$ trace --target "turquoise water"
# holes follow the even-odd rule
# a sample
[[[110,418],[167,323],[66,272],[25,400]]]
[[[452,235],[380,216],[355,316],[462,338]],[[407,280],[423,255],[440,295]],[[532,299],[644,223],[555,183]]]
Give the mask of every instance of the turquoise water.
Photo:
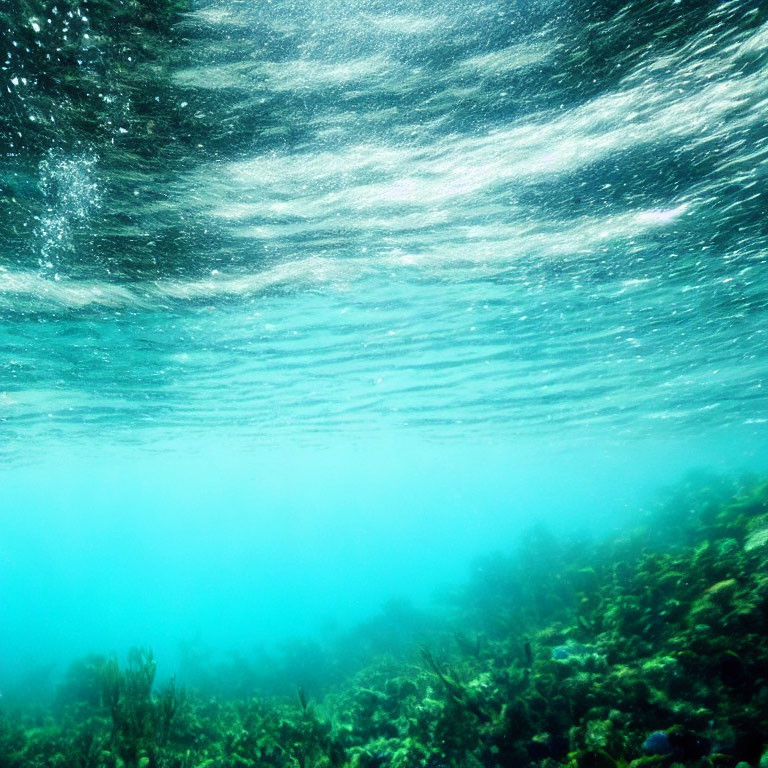
[[[240,650],[353,625],[400,595],[421,602],[464,576],[471,557],[511,546],[522,528],[542,519],[561,534],[605,535],[629,525],[657,488],[700,466],[726,473],[768,469],[766,301],[768,270],[768,19],[758,2],[597,4],[557,2],[241,2],[196,3],[161,33],[146,30],[113,45],[109,14],[92,6],[67,17],[68,4],[13,5],[3,20],[0,120],[0,473],[3,525],[0,553],[2,673],[9,677],[31,660],[58,663],[79,653],[151,644],[169,667],[182,640]]]

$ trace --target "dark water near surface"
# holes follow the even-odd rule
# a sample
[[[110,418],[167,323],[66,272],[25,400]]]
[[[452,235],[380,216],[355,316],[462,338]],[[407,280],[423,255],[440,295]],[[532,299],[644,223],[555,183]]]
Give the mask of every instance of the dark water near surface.
[[[0,454],[4,462],[6,642],[16,653],[152,642],[161,647],[200,631],[222,647],[258,630],[269,638],[314,627],[329,615],[356,621],[393,593],[427,594],[438,584],[459,577],[469,556],[506,543],[530,519],[606,532],[623,522],[648,491],[698,465],[764,471],[767,463],[768,21],[761,2],[513,3],[204,2],[165,22],[156,10],[127,21],[107,3],[44,5],[12,0],[2,8],[0,103]],[[246,571],[263,595],[256,600],[242,585]]]

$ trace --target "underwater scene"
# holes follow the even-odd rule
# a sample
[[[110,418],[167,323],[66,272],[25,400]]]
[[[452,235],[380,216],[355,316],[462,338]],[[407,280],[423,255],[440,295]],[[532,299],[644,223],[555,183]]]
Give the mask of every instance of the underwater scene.
[[[0,768],[768,768],[768,3],[754,0],[0,0]]]

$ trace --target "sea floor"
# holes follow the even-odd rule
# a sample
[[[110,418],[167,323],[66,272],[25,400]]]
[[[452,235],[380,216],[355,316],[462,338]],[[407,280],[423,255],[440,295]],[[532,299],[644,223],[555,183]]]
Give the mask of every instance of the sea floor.
[[[446,595],[440,609],[429,615],[406,603],[390,603],[376,618],[330,640],[297,642],[273,657],[209,659],[189,648],[176,679],[158,667],[150,649],[133,649],[126,660],[95,654],[74,661],[56,688],[21,687],[0,698],[0,765],[4,768],[342,768],[738,768],[764,768],[768,763],[768,485],[757,480],[690,476],[653,509],[638,515],[636,529],[601,541],[561,541],[542,528],[530,531],[515,552],[478,561],[469,581]]]

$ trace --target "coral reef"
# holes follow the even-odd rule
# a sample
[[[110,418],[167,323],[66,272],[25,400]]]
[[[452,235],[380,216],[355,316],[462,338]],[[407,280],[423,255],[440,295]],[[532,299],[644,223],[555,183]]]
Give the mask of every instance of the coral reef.
[[[339,641],[334,648],[305,647],[317,671],[322,656],[326,677],[315,676],[309,691],[285,669],[281,682],[294,690],[257,685],[230,695],[193,683],[184,694],[172,680],[155,687],[156,662],[148,650],[133,650],[122,667],[114,658],[91,656],[75,661],[60,684],[55,701],[44,705],[4,700],[0,712],[0,766],[16,768],[460,768],[764,768],[768,756],[768,485],[751,480],[728,482],[703,476],[690,479],[641,519],[642,527],[617,540],[561,543],[539,530],[526,538],[517,553],[478,563],[467,586],[450,594],[446,615],[428,621],[403,605],[390,605],[381,619]],[[239,662],[237,677],[245,680],[245,666]]]

